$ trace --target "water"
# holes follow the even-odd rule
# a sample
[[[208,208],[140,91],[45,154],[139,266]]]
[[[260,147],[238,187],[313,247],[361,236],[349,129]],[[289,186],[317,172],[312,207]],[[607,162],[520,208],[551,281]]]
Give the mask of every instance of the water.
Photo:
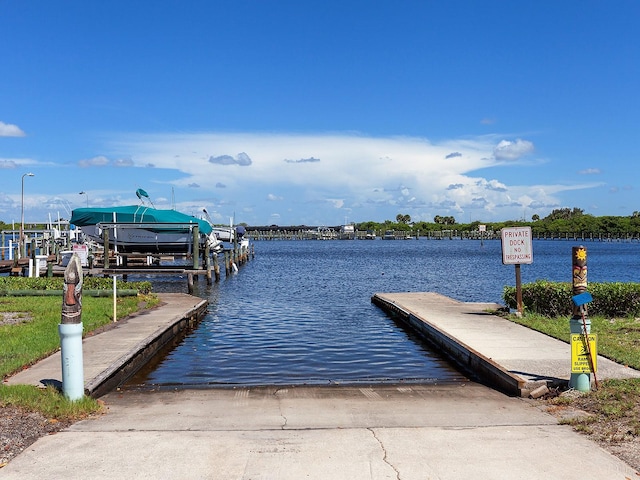
[[[379,292],[434,291],[462,301],[502,302],[502,288],[515,283],[514,266],[501,264],[501,241],[422,240],[375,241],[267,241],[255,243],[256,257],[242,267],[239,273],[210,286],[203,281],[197,282],[195,294],[210,301],[209,311],[197,328],[132,380],[130,384],[186,386],[281,384],[315,384],[404,381],[411,382],[441,382],[462,381],[463,377],[411,333],[393,321],[370,301],[372,294]],[[617,281],[640,281],[640,243],[586,242],[590,282]],[[522,282],[540,280],[571,281],[571,248],[579,243],[564,241],[533,241],[533,265],[522,265]],[[185,291],[187,282],[183,279],[178,283],[174,280],[154,280],[155,290]]]

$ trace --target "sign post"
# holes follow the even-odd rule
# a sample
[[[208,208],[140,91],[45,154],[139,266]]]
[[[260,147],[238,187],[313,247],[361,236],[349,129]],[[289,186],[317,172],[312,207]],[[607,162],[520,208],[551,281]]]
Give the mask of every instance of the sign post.
[[[523,311],[522,298],[521,271],[521,264],[531,264],[533,261],[531,227],[510,227],[508,228],[503,228],[501,232],[502,244],[502,261],[504,265],[511,264],[515,265],[516,293],[517,309],[518,315],[522,315]]]
[[[581,391],[590,391],[591,387],[590,373],[593,373],[597,389],[596,365],[597,353],[597,344],[595,335],[591,334],[591,322],[588,316],[587,304],[592,301],[592,296],[587,290],[588,283],[587,278],[587,251],[584,246],[572,247],[572,254],[573,314],[570,320],[570,331],[572,343],[572,366],[569,387]],[[574,360],[574,347],[576,351]]]

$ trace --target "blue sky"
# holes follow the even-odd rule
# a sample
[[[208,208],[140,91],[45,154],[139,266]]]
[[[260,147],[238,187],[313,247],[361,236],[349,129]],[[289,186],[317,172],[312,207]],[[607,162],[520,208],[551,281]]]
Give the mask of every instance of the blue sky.
[[[231,216],[250,225],[338,225],[347,222],[395,220],[397,213],[408,214],[416,221],[451,215],[459,222],[512,220],[546,215],[556,208],[578,207],[593,215],[629,215],[640,209],[639,156],[640,3],[636,1],[380,1],[329,0],[293,1],[15,1],[0,0],[2,59],[0,66],[0,220],[20,222],[23,182],[25,221],[45,221],[79,207],[137,204],[136,189],[143,188],[156,206],[198,215],[205,207],[214,219],[226,224]]]

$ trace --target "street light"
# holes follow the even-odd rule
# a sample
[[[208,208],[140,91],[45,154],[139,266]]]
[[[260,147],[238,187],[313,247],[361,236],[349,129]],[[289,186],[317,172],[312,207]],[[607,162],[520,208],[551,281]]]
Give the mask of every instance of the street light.
[[[22,175],[21,184],[22,188],[21,189],[21,224],[19,240],[19,259],[21,256],[25,256],[24,245],[25,247],[24,236],[24,178],[27,176],[33,177],[35,175],[32,173],[27,173]]]
[[[86,203],[88,209],[88,193],[84,191],[82,191],[78,193],[80,194],[78,195],[86,195]]]

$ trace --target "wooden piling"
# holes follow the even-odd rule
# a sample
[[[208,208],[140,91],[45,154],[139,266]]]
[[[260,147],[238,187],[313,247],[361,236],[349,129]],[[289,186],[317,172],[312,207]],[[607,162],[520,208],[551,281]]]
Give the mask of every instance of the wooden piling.
[[[213,263],[215,279],[216,282],[220,281],[220,269],[218,255],[219,254],[215,253],[213,255]]]
[[[207,243],[205,247],[205,256],[204,254],[205,259],[206,277],[207,285],[211,285],[212,283],[211,265],[210,250],[210,245]]]
[[[104,250],[103,257],[103,268],[108,269],[110,265],[109,264],[109,232],[107,228],[103,228],[103,246]]]

